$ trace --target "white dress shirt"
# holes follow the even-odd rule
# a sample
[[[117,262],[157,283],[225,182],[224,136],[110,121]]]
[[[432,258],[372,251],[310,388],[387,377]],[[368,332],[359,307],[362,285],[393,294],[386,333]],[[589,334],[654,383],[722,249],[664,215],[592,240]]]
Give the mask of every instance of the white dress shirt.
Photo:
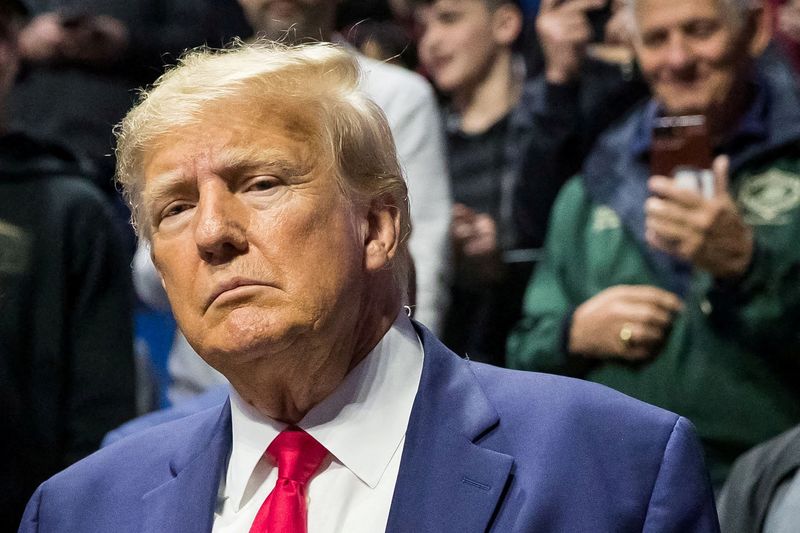
[[[336,532],[371,533],[385,530],[400,464],[406,430],[422,372],[423,354],[422,346],[409,319],[401,312],[390,329],[378,344],[347,376],[333,393],[310,411],[297,425],[321,443],[330,453],[307,487],[308,529],[310,533]],[[220,484],[219,500],[214,519],[213,533],[248,532],[258,510],[276,483],[277,469],[265,455],[265,450],[286,424],[263,417],[233,392],[231,396],[233,443],[226,473]]]

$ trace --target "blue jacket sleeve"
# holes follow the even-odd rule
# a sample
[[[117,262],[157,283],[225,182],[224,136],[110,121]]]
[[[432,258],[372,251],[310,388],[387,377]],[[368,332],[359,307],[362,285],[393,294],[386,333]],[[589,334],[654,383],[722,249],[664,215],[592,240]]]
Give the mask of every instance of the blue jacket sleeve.
[[[660,470],[652,491],[643,532],[657,533],[719,533],[719,527],[713,495],[707,471],[704,465],[703,452],[693,426],[687,419],[679,417],[665,448]]]
[[[29,501],[27,505],[17,533],[31,533],[39,531],[39,509],[41,501],[42,489],[41,484]]]

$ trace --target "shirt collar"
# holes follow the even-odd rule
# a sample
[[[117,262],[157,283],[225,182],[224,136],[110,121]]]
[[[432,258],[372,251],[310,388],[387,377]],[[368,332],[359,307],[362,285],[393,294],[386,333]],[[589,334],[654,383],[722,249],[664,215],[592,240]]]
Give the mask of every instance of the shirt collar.
[[[423,352],[421,343],[408,317],[401,311],[390,329],[376,346],[356,367],[351,370],[336,390],[308,412],[298,425],[324,446],[335,459],[371,488],[375,488],[391,460],[403,441],[422,372]],[[226,493],[240,509],[248,483],[267,447],[287,425],[262,416],[244,401],[236,392],[231,392],[231,404],[233,443],[226,478]]]

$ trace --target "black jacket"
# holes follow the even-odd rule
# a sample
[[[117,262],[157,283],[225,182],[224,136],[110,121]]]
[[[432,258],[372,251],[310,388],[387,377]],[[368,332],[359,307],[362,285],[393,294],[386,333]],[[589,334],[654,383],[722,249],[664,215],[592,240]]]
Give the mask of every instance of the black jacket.
[[[4,429],[0,453],[5,467],[0,471],[0,490],[4,495],[0,509],[0,531],[14,530],[25,504],[39,482],[96,449],[105,433],[135,415],[131,277],[129,263],[104,196],[85,178],[76,162],[65,151],[38,143],[18,134],[0,137],[0,391],[0,428]]]

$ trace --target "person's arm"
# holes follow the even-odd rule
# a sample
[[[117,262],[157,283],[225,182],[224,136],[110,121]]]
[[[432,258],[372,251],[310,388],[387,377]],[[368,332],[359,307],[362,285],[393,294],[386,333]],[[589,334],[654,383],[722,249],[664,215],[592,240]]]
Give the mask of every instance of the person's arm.
[[[595,0],[583,0],[568,2],[543,0],[536,18],[536,30],[544,61],[544,70],[531,82],[532,128],[531,142],[523,159],[513,207],[514,217],[519,233],[519,247],[540,247],[545,236],[550,208],[562,184],[579,169],[581,158],[576,156],[581,144],[579,140],[581,68],[586,57],[586,47],[592,35],[586,11],[601,3]]]
[[[64,406],[66,435],[65,466],[97,450],[105,433],[135,416],[135,373],[133,355],[132,292],[129,257],[125,251],[109,210],[97,193],[72,206],[69,251],[70,255],[69,312],[69,345],[67,349],[69,382],[68,393]]]
[[[41,485],[35,492],[29,501],[25,509],[21,522],[19,526],[18,533],[35,533],[39,531],[39,511],[41,503],[43,488]]]
[[[737,336],[747,343],[762,347],[762,353],[790,353],[793,346],[795,354],[800,344],[800,258],[793,248],[782,248],[779,243],[755,235],[754,248],[750,264],[744,276],[736,280],[715,280],[707,295],[711,321],[726,325],[726,331]],[[800,369],[800,362],[795,362]]]
[[[80,8],[69,11],[56,11],[46,12],[34,17],[21,33],[20,48],[22,57],[31,64],[63,64],[146,80],[154,79],[163,69],[163,64],[175,62],[184,50],[206,44],[219,48],[235,37],[248,37],[250,33],[240,6],[233,0],[222,0],[195,2],[150,0],[136,3],[127,10],[115,10],[113,14],[84,12]]]
[[[679,417],[666,444],[660,468],[651,494],[643,531],[647,533],[681,533],[685,532],[702,533],[719,533],[719,526],[710,482],[704,462],[702,448],[692,424],[685,418]]]
[[[530,99],[533,105],[532,132],[526,152],[522,159],[520,174],[513,200],[513,218],[519,234],[517,246],[538,248],[542,246],[547,229],[551,207],[563,183],[579,169],[581,158],[576,151],[581,145],[578,134],[580,121],[579,88],[578,83],[556,84],[547,81],[543,74],[532,81]]]
[[[526,291],[521,319],[512,331],[508,339],[506,359],[510,368],[543,371],[565,374],[577,374],[579,369],[570,368],[571,359],[568,355],[566,337],[572,312],[579,303],[568,294],[565,275],[569,258],[567,254],[577,246],[572,231],[577,225],[580,211],[585,208],[585,196],[578,177],[566,184],[559,195],[552,212],[553,222],[550,227],[545,245],[545,257],[536,269]]]

